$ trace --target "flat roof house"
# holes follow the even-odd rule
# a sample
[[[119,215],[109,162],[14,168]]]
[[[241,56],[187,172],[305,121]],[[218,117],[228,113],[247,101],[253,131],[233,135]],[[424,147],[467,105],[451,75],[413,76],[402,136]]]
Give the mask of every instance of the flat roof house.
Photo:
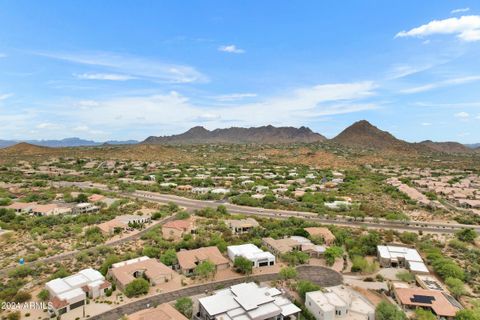
[[[259,223],[254,219],[252,218],[245,218],[247,219],[235,220],[225,220],[225,222],[230,229],[231,229],[233,234],[240,234],[247,233],[251,230],[256,227],[259,227]]]
[[[99,211],[100,209],[100,208],[90,203],[78,203],[73,209],[73,213],[78,214],[94,213]]]
[[[261,287],[252,282],[235,285],[229,288],[217,291],[215,294],[199,299],[199,310],[197,317],[202,320],[211,320],[215,319],[230,320],[268,320],[296,319],[301,310],[289,300],[282,295],[282,292],[275,288],[265,287]]]
[[[394,291],[394,295],[397,302],[401,305],[403,309],[412,309],[421,308],[429,310],[442,319],[454,319],[456,312],[463,308],[453,297],[442,291],[430,290],[415,288],[396,288]]]
[[[110,288],[111,285],[100,272],[89,268],[82,270],[76,274],[63,278],[58,278],[50,281],[45,284],[45,288],[49,291],[51,305],[49,311],[57,315],[63,314],[73,309],[83,306],[87,298],[95,298],[104,296],[106,290]]]
[[[181,273],[185,275],[189,275],[193,274],[196,267],[201,263],[205,261],[209,261],[216,265],[216,270],[223,270],[229,268],[229,262],[220,252],[216,246],[212,246],[189,250],[184,250],[177,252],[177,257],[179,266]]]
[[[148,279],[151,285],[157,285],[168,281],[172,279],[175,273],[173,270],[155,259],[154,259],[145,256],[113,264],[108,273],[116,283],[119,289],[123,291],[128,284],[137,278],[144,277]]]
[[[426,274],[430,273],[417,250],[410,248],[398,246],[377,246],[377,250],[379,262],[382,267],[403,267],[407,268],[414,273]]]
[[[345,318],[348,316],[348,319],[353,320],[375,320],[375,307],[367,300],[362,296],[349,288],[341,286],[327,288],[323,291],[306,292],[305,306],[317,320],[331,320]]]
[[[257,267],[271,266],[275,265],[275,256],[269,252],[264,251],[252,244],[243,244],[241,245],[228,246],[227,249],[228,255],[231,260],[234,261],[236,257],[241,256],[251,261],[254,268]]]
[[[163,303],[154,308],[151,308],[139,311],[132,314],[128,315],[128,320],[189,320],[185,316],[175,309],[174,307],[167,303]]]

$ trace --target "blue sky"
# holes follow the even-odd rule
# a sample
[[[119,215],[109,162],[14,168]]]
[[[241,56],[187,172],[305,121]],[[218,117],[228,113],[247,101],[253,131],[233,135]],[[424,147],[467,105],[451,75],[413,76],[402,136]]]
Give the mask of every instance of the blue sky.
[[[0,139],[49,139],[75,136],[97,140],[120,139],[143,139],[150,135],[176,134],[198,124],[213,129],[218,127],[273,125],[307,126],[331,138],[354,121],[365,119],[407,141],[433,140],[440,141],[453,140],[468,143],[480,142],[480,6],[478,1],[303,1],[94,1],[0,1]]]

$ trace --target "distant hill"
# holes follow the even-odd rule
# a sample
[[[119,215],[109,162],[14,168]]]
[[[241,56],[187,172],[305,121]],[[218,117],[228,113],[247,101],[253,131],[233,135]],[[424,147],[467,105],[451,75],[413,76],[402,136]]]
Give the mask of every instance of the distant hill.
[[[456,142],[435,142],[428,140],[419,143],[419,145],[422,145],[427,147],[433,150],[434,151],[448,153],[470,153],[474,152],[474,150],[460,143]]]
[[[294,128],[296,127],[276,127],[269,125],[267,126],[246,128],[236,127],[221,129],[217,129],[210,131],[200,126],[194,127],[183,133],[178,135],[156,137],[152,136],[143,141],[144,144],[191,144],[214,143],[229,143],[233,144],[238,143],[269,144],[277,144],[301,142],[306,143],[326,141],[326,138],[322,135],[314,132],[306,127]]]
[[[98,146],[106,144],[109,145],[114,145],[135,144],[139,142],[135,140],[117,141],[115,140],[103,142],[98,142],[90,140],[86,140],[75,137],[58,140],[22,140],[18,141],[12,140],[0,140],[0,148],[3,148],[17,144],[21,142],[25,142],[29,144],[40,146],[51,147],[55,148],[66,147],[94,146]]]
[[[46,154],[50,153],[53,149],[48,147],[40,146],[35,145],[24,142],[19,143],[8,147],[2,149],[0,154],[12,154],[31,155]]]
[[[383,131],[374,126],[365,120],[361,120],[348,127],[331,140],[334,142],[348,147],[369,149],[398,151],[405,150],[416,150],[413,146],[407,142],[396,138],[391,134],[389,132]]]
[[[472,149],[479,149],[480,147],[480,143],[475,143],[477,144],[466,144],[464,145]]]
[[[334,138],[331,141],[335,142],[341,145],[359,149],[370,149],[383,151],[423,153],[428,152],[455,153],[471,153],[475,151],[457,142],[434,142],[430,140],[423,141],[419,143],[410,143],[399,139],[395,137],[387,131],[382,131],[365,120],[362,120],[355,123],[347,128]]]

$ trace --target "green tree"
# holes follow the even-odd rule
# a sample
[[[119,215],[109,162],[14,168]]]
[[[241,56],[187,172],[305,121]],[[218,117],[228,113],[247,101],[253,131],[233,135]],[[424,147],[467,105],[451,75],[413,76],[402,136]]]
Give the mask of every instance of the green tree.
[[[415,312],[415,319],[418,320],[436,320],[437,318],[431,311],[418,308]]]
[[[183,297],[178,299],[177,299],[174,306],[181,313],[186,317],[189,319],[192,317],[193,309],[193,302],[191,298],[187,297]]]
[[[307,263],[309,260],[309,256],[307,253],[299,251],[292,251],[282,255],[282,259],[288,263],[289,265],[293,265],[293,266]]]
[[[106,275],[108,271],[109,268],[115,263],[120,262],[120,257],[116,255],[108,255],[105,259],[101,266],[99,270],[103,275]]]
[[[340,247],[336,246],[332,246],[327,248],[324,253],[324,257],[326,261],[327,265],[332,266],[335,262],[335,260],[343,255],[343,249]]]
[[[15,302],[22,303],[28,301],[32,298],[30,293],[23,291],[18,291],[14,297],[13,300]]]
[[[207,278],[214,275],[216,271],[215,265],[211,262],[207,260],[206,260],[197,265],[197,266],[194,271],[195,275],[201,278]]]
[[[142,278],[138,278],[133,280],[133,281],[126,285],[125,290],[125,295],[128,297],[133,297],[148,293],[149,289],[150,286],[148,281]]]
[[[20,266],[15,269],[10,271],[8,274],[9,277],[14,278],[24,278],[32,274],[33,274],[33,270],[27,266]]]
[[[219,205],[216,210],[217,210],[218,213],[222,215],[228,215],[228,212],[226,206],[222,205]]]
[[[251,261],[245,257],[239,256],[235,258],[234,263],[235,270],[240,273],[245,274],[251,274],[253,266]]]
[[[297,283],[297,291],[300,296],[303,299],[305,299],[305,294],[308,292],[317,291],[321,289],[320,286],[317,285],[307,280],[302,280]]]
[[[12,312],[7,314],[6,319],[9,320],[20,320],[21,318],[21,312],[19,311],[15,311],[17,312]]]
[[[42,301],[47,301],[49,298],[49,291],[47,289],[43,289],[38,293],[37,297]]]
[[[399,309],[395,306],[387,302],[383,301],[377,305],[375,315],[375,319],[378,320],[406,320],[407,318],[404,312]]]
[[[474,241],[478,235],[476,231],[474,229],[470,228],[465,228],[458,231],[456,233],[456,237],[460,240],[462,241],[471,243],[474,242]]]
[[[142,255],[147,256],[151,258],[158,258],[160,255],[160,248],[152,246],[148,246],[148,245],[144,247],[142,251]]]
[[[454,297],[458,298],[466,293],[466,292],[463,281],[459,279],[450,277],[448,277],[445,281],[445,283],[450,291]]]
[[[178,220],[185,220],[189,218],[190,218],[190,214],[186,211],[182,211],[180,212],[175,215],[175,219]]]
[[[287,266],[289,267],[284,267],[280,270],[279,274],[281,278],[285,280],[297,278],[298,274],[297,270],[293,267]]]
[[[411,272],[407,271],[401,271],[396,274],[396,278],[402,281],[406,282],[411,283],[415,282],[415,277]]]
[[[172,266],[173,265],[177,262],[177,258],[176,251],[173,249],[169,249],[164,252],[164,253],[160,255],[160,259],[159,260],[164,264],[168,266]]]
[[[417,241],[418,237],[418,236],[416,233],[412,232],[404,232],[400,234],[399,237],[401,241],[402,242],[406,244],[412,244]]]
[[[88,196],[86,194],[82,193],[81,193],[77,196],[76,201],[76,202],[81,203],[88,202]]]
[[[480,320],[480,309],[474,310],[466,309],[462,309],[464,310],[460,310],[456,313],[455,320]]]

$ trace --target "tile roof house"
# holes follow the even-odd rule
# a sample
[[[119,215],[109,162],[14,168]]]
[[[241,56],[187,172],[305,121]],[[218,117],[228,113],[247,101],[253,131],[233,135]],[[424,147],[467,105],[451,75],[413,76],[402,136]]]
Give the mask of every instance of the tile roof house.
[[[92,203],[98,202],[104,199],[105,197],[105,196],[97,194],[93,194],[89,196],[88,199],[89,202],[94,202]]]
[[[309,227],[303,229],[312,237],[319,237],[323,239],[325,244],[325,245],[330,246],[334,244],[336,238],[333,234],[328,228],[324,227]]]
[[[126,285],[127,285],[135,279],[140,277],[144,277],[148,279],[151,285],[157,285],[171,280],[175,274],[173,270],[155,259],[154,259],[145,256],[113,264],[111,268],[108,272],[109,276],[115,281],[120,290],[124,290]]]
[[[102,223],[97,225],[100,230],[105,234],[113,234],[117,230],[124,230],[128,228],[130,223],[147,223],[151,222],[151,215],[122,215],[116,217],[113,219]]]
[[[132,314],[128,315],[128,320],[189,320],[185,316],[175,309],[174,307],[167,303],[163,303],[154,308],[151,308],[139,311]]]
[[[255,219],[251,218],[245,218],[247,219],[235,220],[225,220],[226,225],[231,229],[233,234],[241,234],[249,232],[251,230],[256,227],[259,227],[259,224]]]
[[[185,275],[189,275],[193,274],[195,269],[197,265],[207,260],[215,264],[217,270],[223,270],[229,268],[229,262],[220,252],[217,247],[213,246],[189,250],[184,250],[177,252],[177,257],[179,266],[181,273]]]
[[[56,204],[47,204],[43,205],[36,205],[32,207],[32,211],[31,212],[33,215],[40,216],[63,214],[71,213],[73,211],[69,208],[65,207],[61,207]]]
[[[446,293],[441,291],[421,289],[417,288],[396,288],[394,291],[395,300],[405,309],[412,309],[421,308],[429,310],[442,319],[454,319],[456,312],[463,307],[452,297]]]
[[[309,239],[299,236],[292,236],[288,238],[278,239],[269,238],[262,238],[263,243],[271,252],[277,256],[293,251],[299,251],[307,253],[311,256],[315,256],[317,257],[321,255],[326,251],[326,247],[318,245],[313,244]]]
[[[18,202],[14,202],[8,206],[7,207],[8,209],[12,209],[17,213],[31,213],[33,207],[37,205],[37,203],[33,202],[28,203]]]
[[[180,240],[184,235],[193,233],[195,229],[195,221],[193,217],[183,220],[176,220],[170,221],[162,225],[162,238],[169,240]]]

